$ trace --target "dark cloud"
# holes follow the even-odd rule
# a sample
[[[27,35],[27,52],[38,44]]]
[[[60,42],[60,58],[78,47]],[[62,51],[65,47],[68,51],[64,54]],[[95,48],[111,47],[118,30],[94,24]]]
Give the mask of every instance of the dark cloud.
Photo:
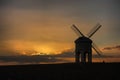
[[[120,45],[118,45],[113,48],[118,49],[120,50]]]
[[[5,5],[6,3],[8,7],[9,6],[20,9],[46,9],[51,7],[57,3],[59,3],[60,5],[59,1],[60,3],[60,0],[6,0],[1,2],[3,2],[2,5],[4,2],[4,6],[7,6]]]
[[[111,50],[115,49],[120,50],[120,45],[118,45],[111,47],[106,47],[102,49],[104,50]]]
[[[5,6],[6,5],[8,0],[0,0],[0,7],[3,6]]]
[[[114,48],[112,47],[106,47],[102,50],[112,50]]]
[[[64,59],[67,58],[73,58],[74,56],[74,54],[72,50],[74,49],[69,49],[65,51],[64,50],[61,54],[51,55],[39,55],[27,56],[23,55],[23,56],[18,55],[14,56],[10,55],[12,56],[5,55],[7,56],[0,56],[0,61],[7,62],[16,62],[20,64],[31,63],[31,64],[34,63],[54,63],[65,62],[69,62],[70,61]],[[26,54],[31,54],[37,52],[33,50],[26,50],[26,52],[25,50]]]
[[[54,62],[63,61],[60,59],[58,59],[53,56],[43,55],[44,56],[40,55],[42,56],[0,56],[0,61],[7,62],[11,62],[24,63],[39,63],[44,62],[45,63]]]
[[[74,52],[72,50],[74,49],[70,49],[65,51],[64,50],[61,54],[51,55],[41,55],[27,56],[23,55],[25,56],[19,56],[21,55],[17,56],[0,56],[0,61],[6,63],[15,62],[19,64],[29,64],[27,63],[32,64],[47,63],[52,63],[67,62],[71,62],[69,60],[65,60],[69,58],[74,58]],[[102,58],[119,58],[120,56],[116,56],[110,55],[112,56],[104,55],[103,54]],[[96,54],[95,55],[94,53],[93,58],[101,58]],[[120,49],[120,45],[116,46],[114,48]],[[109,50],[112,48],[105,48]],[[30,51],[29,51],[27,52],[32,52]],[[12,66],[12,63],[11,64]]]
[[[73,49],[70,49],[66,50],[62,52],[60,52],[62,53],[55,56],[59,57],[74,57],[74,50]]]
[[[100,59],[105,58],[120,58],[120,55],[104,55],[104,53],[101,57],[96,54],[95,55],[94,53],[93,58],[100,58],[98,59],[102,58]]]

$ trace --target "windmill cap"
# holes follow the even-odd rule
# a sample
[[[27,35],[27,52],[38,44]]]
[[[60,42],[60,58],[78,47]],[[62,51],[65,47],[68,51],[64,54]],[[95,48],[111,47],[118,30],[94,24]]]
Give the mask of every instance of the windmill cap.
[[[76,42],[74,43],[85,43],[83,42],[88,43],[92,43],[92,40],[86,37],[80,37],[74,41]]]

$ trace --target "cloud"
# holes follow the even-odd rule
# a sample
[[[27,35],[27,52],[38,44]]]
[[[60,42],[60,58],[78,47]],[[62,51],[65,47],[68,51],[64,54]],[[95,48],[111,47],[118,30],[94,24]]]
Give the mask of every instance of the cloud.
[[[60,63],[73,62],[74,60],[74,54],[73,49],[69,49],[67,50],[66,50],[62,52],[60,53],[62,54],[50,55],[36,55],[28,56],[24,55],[10,56],[0,56],[0,62],[1,64],[0,65],[4,64],[7,63],[5,64],[9,63],[11,65],[20,64],[18,65],[25,64],[36,64],[47,63],[45,64],[54,63]],[[106,58],[119,58],[120,56],[115,56],[111,55],[107,56],[109,55],[105,55],[101,57]],[[98,58],[100,57],[96,54],[93,54],[93,58]],[[120,49],[120,46],[118,45],[113,48]],[[31,51],[26,51],[29,53],[35,52],[33,51],[35,50]],[[104,48],[107,49],[109,50],[109,48]],[[111,47],[110,48],[111,50]]]
[[[62,52],[60,53],[62,54],[50,55],[33,55],[29,56],[25,55],[18,55],[14,56],[16,55],[4,56],[0,56],[0,62],[7,63],[8,63],[8,62],[12,64],[12,62],[14,62],[18,64],[24,64],[28,63],[32,64],[36,63],[34,64],[45,63],[55,63],[64,62],[62,63],[66,62],[70,62],[70,61],[66,59],[70,58],[74,58],[74,56],[73,49],[69,49],[67,50],[66,50]],[[31,54],[35,52],[34,50],[28,50],[25,52]]]
[[[42,55],[38,56],[0,56],[0,61],[7,62],[16,62],[20,64],[29,63],[43,63],[56,62],[63,61],[60,59],[58,59],[53,56],[47,55]]]
[[[115,45],[117,46],[106,47],[102,49],[104,50],[111,50],[115,49],[120,50],[120,45]]]
[[[4,6],[7,2],[7,0],[0,0],[0,6]]]
[[[61,54],[58,54],[55,56],[60,57],[70,57],[68,58],[73,57],[74,57],[74,52],[73,51],[75,50],[71,49],[69,49],[62,51]]]
[[[112,50],[114,48],[112,47],[107,47],[103,48],[103,50]]]

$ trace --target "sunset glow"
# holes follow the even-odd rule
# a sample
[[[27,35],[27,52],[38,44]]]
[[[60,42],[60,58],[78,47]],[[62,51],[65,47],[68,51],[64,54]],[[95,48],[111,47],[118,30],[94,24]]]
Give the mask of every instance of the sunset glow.
[[[120,17],[119,15],[120,11],[119,6],[116,0],[99,1],[91,0],[93,1],[86,0],[88,1],[78,0],[72,0],[68,1],[62,0],[51,0],[51,2],[49,2],[49,0],[42,1],[44,0],[36,0],[32,2],[32,0],[21,0],[15,1],[7,2],[7,1],[1,6],[0,11],[1,11],[0,16],[1,21],[0,26],[0,56],[16,56],[25,55],[29,56],[38,55],[67,55],[67,53],[73,53],[73,58],[74,56],[74,49],[75,47],[74,42],[78,37],[75,32],[71,30],[71,27],[74,23],[80,30],[80,31],[87,35],[95,25],[99,22],[102,26],[98,32],[93,35],[91,39],[94,41],[103,53],[103,55],[111,55],[113,56],[120,55],[120,37],[118,36],[120,33],[120,29],[119,25],[120,25],[119,21]],[[66,61],[71,61],[74,59],[71,59],[67,58]],[[93,54],[95,55],[96,54],[93,50]],[[70,54],[67,56],[71,56]]]

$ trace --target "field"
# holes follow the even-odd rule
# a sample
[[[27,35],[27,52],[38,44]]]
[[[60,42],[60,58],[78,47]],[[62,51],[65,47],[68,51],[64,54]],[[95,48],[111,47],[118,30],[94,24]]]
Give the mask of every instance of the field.
[[[7,66],[0,66],[0,80],[120,80],[119,73],[120,75],[120,63],[90,63],[92,64],[88,63],[81,63],[77,64],[73,63],[63,63],[61,64],[44,64],[28,65],[15,65],[11,66],[13,65]]]

